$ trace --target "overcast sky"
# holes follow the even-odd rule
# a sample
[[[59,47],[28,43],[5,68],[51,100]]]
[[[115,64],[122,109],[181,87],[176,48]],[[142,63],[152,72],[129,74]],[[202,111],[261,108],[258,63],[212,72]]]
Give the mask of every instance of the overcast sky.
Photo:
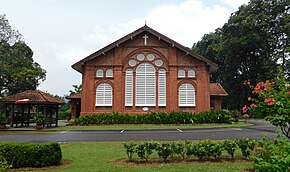
[[[6,14],[6,17],[13,28],[22,34],[26,42],[34,52],[34,60],[40,64],[47,72],[46,80],[38,87],[39,90],[46,91],[52,94],[64,95],[69,93],[73,85],[77,85],[81,83],[81,74],[71,68],[71,65],[82,59],[101,48],[143,26],[146,20],[148,26],[156,30],[187,47],[192,47],[192,45],[201,39],[203,35],[213,31],[217,28],[222,26],[228,19],[231,13],[237,11],[238,7],[243,4],[248,3],[249,0],[38,0],[0,0],[0,14]]]

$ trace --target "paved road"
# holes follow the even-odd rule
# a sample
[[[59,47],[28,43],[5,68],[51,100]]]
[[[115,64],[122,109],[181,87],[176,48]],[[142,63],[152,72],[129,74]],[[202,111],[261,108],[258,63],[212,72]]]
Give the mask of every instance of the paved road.
[[[270,138],[275,138],[276,134],[275,132],[278,128],[274,127],[271,125],[261,120],[253,120],[249,122],[256,124],[253,126],[248,127],[232,128],[201,129],[172,130],[157,130],[135,131],[124,130],[106,131],[56,131],[46,132],[24,131],[20,132],[10,131],[6,131],[0,132],[0,141],[3,142],[56,142],[62,142],[105,141],[115,141],[158,140],[162,141],[185,140],[190,140],[211,139],[215,140],[228,139],[236,139],[244,137],[255,139],[261,139],[265,135]]]

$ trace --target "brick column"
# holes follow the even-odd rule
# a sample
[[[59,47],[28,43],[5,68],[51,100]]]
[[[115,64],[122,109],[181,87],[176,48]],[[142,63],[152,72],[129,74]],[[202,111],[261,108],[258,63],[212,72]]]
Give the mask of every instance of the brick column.
[[[95,110],[95,93],[96,91],[94,85],[95,75],[95,71],[93,68],[85,66],[86,69],[83,70],[82,83],[82,91],[81,108],[82,110],[81,115],[89,113],[93,113]]]
[[[166,111],[178,111],[178,98],[177,89],[178,91],[177,84],[177,69],[178,71],[176,64],[177,66],[177,53],[176,48],[172,47],[169,47],[169,77],[167,77],[167,98]]]
[[[122,47],[117,47],[115,48],[114,65],[114,79],[113,98],[113,106],[112,108],[114,112],[121,112],[124,110],[122,110],[124,106],[124,97],[123,95],[125,87],[124,87],[122,71]]]

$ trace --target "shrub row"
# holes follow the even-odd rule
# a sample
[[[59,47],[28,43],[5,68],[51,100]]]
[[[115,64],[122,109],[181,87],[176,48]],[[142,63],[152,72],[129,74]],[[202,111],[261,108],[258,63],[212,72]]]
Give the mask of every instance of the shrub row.
[[[255,145],[258,143],[254,140],[246,138],[244,138],[237,140],[226,140],[223,142],[218,142],[207,140],[200,141],[196,143],[188,141],[180,141],[167,143],[149,142],[138,143],[132,142],[123,143],[129,162],[133,159],[134,154],[137,154],[138,158],[144,159],[146,163],[151,154],[155,151],[159,157],[166,161],[169,156],[178,156],[184,160],[188,157],[194,156],[201,160],[208,159],[211,157],[217,160],[221,155],[223,151],[227,152],[234,159],[234,154],[237,149],[241,149],[241,152],[248,152],[243,154],[243,156],[248,157],[250,154],[251,150],[253,150]]]
[[[259,141],[246,138],[235,140],[226,140],[222,142],[217,142],[209,140],[205,140],[197,142],[183,141],[172,142],[168,143],[148,142],[143,142],[139,143],[135,142],[129,142],[123,143],[124,148],[126,153],[128,157],[128,161],[132,161],[135,154],[142,160],[148,161],[149,156],[156,152],[159,157],[166,161],[168,157],[178,157],[184,160],[189,157],[194,156],[201,160],[210,159],[211,157],[215,159],[219,159],[223,152],[225,152],[234,159],[235,152],[239,149],[244,157],[248,159],[254,160],[254,165],[255,171],[272,172],[277,171],[290,171],[290,141],[283,137],[283,138],[278,135],[276,139],[272,140],[265,138]]]
[[[61,149],[59,144],[57,143],[4,143],[0,143],[0,155],[3,156],[9,165],[12,165],[13,168],[28,167],[40,167],[58,165],[60,164],[62,157]]]
[[[215,123],[230,123],[233,119],[230,111],[224,110],[214,110],[212,111],[208,111],[199,113],[183,112],[168,112],[170,113],[162,112],[153,112],[141,115],[131,115],[118,113],[114,113],[106,114],[107,113],[92,115],[85,116],[75,119],[75,123],[76,125],[99,124],[192,124]]]

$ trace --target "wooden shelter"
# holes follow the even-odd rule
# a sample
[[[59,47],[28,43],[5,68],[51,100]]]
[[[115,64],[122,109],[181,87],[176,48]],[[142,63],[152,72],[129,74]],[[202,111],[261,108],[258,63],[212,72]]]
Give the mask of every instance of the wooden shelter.
[[[58,125],[58,111],[59,105],[65,104],[65,102],[64,101],[53,96],[38,90],[29,90],[9,96],[8,96],[2,99],[0,99],[0,103],[1,102],[5,104],[5,113],[6,115],[9,119],[10,123],[10,127],[13,127],[14,123],[17,127],[19,123],[22,126],[29,126],[30,120],[31,119],[33,119],[34,115],[40,113],[45,115],[46,119],[44,125],[50,126],[53,124]]]

